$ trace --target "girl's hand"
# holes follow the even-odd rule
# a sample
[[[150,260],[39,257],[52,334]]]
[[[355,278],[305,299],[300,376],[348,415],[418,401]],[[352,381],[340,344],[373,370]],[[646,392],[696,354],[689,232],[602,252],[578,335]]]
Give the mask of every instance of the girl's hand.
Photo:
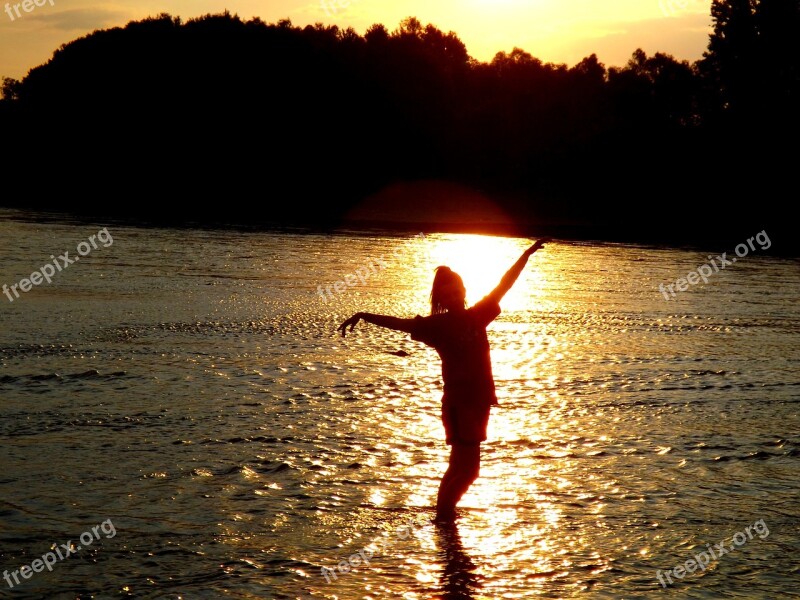
[[[348,319],[337,328],[338,331],[341,331],[343,337],[346,337],[346,329],[349,325],[351,334],[356,325],[362,318],[362,313],[357,313]]]
[[[539,249],[545,245],[543,244],[550,242],[552,238],[541,238],[534,243],[526,252],[529,256],[535,252]]]

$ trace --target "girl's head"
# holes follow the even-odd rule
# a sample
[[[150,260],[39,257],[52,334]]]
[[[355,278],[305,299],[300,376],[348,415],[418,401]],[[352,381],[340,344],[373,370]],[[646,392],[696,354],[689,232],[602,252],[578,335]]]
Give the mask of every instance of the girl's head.
[[[440,314],[452,310],[462,309],[466,307],[466,292],[462,278],[448,267],[444,266],[436,267],[436,272],[433,283],[431,294],[431,314]]]

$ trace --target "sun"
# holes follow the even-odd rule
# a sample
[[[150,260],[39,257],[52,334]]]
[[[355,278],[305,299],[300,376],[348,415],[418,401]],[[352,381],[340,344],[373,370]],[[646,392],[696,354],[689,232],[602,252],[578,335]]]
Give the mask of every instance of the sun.
[[[426,253],[425,261],[430,269],[441,265],[448,266],[461,276],[467,290],[467,305],[473,305],[496,287],[502,277],[520,256],[533,242],[527,239],[498,237],[482,235],[451,234],[428,235],[422,243]],[[503,301],[503,307],[512,308],[523,300],[525,296],[515,285]]]

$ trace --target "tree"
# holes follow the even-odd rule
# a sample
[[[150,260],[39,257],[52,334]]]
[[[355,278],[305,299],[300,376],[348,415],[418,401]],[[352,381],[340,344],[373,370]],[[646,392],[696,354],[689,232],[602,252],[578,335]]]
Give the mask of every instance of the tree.
[[[765,95],[773,108],[773,114],[786,115],[797,111],[798,95],[798,84],[800,80],[800,0],[761,0],[755,15],[756,26],[759,36],[759,66]]]
[[[749,111],[756,64],[756,45],[758,37],[755,18],[756,0],[712,0],[711,13],[714,29],[710,37],[708,49],[704,54],[704,69],[712,87],[718,93],[719,109],[732,115]]]
[[[606,81],[607,72],[604,65],[600,63],[596,54],[592,54],[582,60],[570,69],[570,73],[578,76],[597,85],[601,85]]]
[[[409,17],[401,21],[398,29],[395,33],[396,37],[408,36],[410,37],[421,38],[423,33],[424,29],[420,21],[415,17]]]
[[[708,49],[700,66],[708,87],[716,97],[716,110],[734,121],[751,121],[780,114],[782,118],[795,111],[798,87],[798,62],[800,58],[800,0],[714,0],[710,11],[715,26],[710,38]]]
[[[22,84],[19,80],[7,77],[4,77],[2,83],[2,87],[0,87],[0,93],[4,100],[14,100],[18,99]]]
[[[386,27],[382,24],[374,24],[368,28],[364,36],[369,44],[378,45],[384,45],[388,42],[390,35]]]

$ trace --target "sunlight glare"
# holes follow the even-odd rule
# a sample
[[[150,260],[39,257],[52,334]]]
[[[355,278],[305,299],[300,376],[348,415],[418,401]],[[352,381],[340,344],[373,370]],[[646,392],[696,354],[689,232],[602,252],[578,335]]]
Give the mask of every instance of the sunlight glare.
[[[533,241],[520,238],[507,238],[479,235],[452,234],[430,236],[425,240],[431,270],[440,265],[447,265],[463,278],[467,291],[467,305],[472,305],[494,289],[506,272]],[[525,307],[526,285],[516,285],[507,295],[501,304],[504,310],[519,310]],[[531,260],[521,275],[518,284],[526,280],[533,280],[536,287],[540,287],[541,274]],[[433,278],[431,273],[428,286]]]

